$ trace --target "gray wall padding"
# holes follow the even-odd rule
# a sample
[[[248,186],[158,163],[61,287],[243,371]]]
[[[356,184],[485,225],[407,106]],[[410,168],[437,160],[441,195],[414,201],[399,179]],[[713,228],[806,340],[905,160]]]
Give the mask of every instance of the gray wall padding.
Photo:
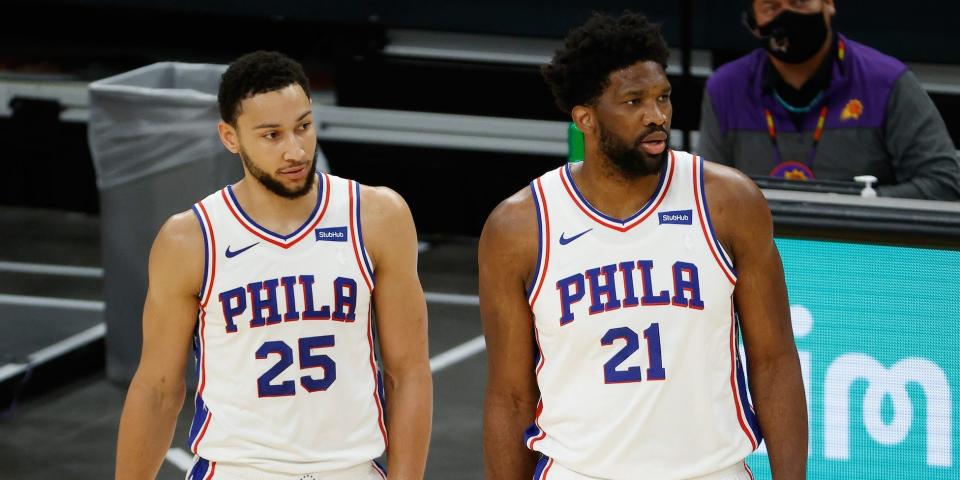
[[[189,209],[193,203],[228,183],[238,181],[243,174],[240,160],[224,148],[219,139],[216,127],[219,116],[216,99],[220,76],[227,66],[165,62],[152,65],[92,83],[90,87],[90,117],[88,132],[100,195],[107,333],[107,373],[110,380],[122,383],[129,382],[138,366],[142,337],[142,310],[147,288],[147,266],[149,251],[159,227],[171,215]]]

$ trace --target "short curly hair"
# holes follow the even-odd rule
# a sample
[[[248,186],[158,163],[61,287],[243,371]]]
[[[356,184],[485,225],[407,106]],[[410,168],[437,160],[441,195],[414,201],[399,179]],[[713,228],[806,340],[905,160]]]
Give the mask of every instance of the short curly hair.
[[[609,84],[609,74],[640,61],[654,61],[666,70],[669,49],[661,33],[660,24],[651,23],[645,16],[625,10],[619,17],[597,12],[583,25],[569,32],[562,47],[556,51],[551,63],[541,67],[541,73],[553,94],[557,105],[563,111],[569,114],[576,105],[591,105]]]
[[[302,87],[308,98],[310,98],[309,82],[301,64],[279,52],[261,50],[244,55],[234,60],[222,75],[218,93],[218,102],[221,119],[228,124],[236,126],[236,121],[241,112],[241,101],[258,94],[280,90],[296,83]]]

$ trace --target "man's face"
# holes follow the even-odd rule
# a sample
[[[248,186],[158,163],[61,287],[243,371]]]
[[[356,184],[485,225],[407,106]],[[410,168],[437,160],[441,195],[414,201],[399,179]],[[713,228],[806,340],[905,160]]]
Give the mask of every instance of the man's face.
[[[833,0],[753,0],[753,10],[757,25],[762,26],[767,24],[780,14],[783,10],[790,10],[799,13],[807,14],[817,12],[824,12],[828,21],[833,12]]]
[[[297,198],[309,192],[314,184],[316,137],[310,101],[301,87],[296,83],[280,90],[259,94],[242,101],[236,123],[238,152],[249,175],[270,191],[285,198]]]
[[[654,61],[642,61],[610,74],[610,83],[598,99],[595,108],[598,127],[600,151],[624,177],[631,178],[653,174],[659,171],[666,157],[672,111],[672,105],[670,100],[671,86],[662,67]]]

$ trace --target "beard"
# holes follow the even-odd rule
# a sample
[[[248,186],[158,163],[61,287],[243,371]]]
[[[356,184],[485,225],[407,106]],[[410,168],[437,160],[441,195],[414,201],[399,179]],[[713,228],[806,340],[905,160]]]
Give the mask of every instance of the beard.
[[[633,142],[627,142],[608,130],[600,122],[599,126],[600,140],[599,148],[601,152],[610,162],[616,171],[626,179],[631,179],[654,174],[660,172],[670,148],[665,148],[662,153],[655,155],[650,155],[642,149],[642,140],[647,136],[655,132],[660,131],[670,135],[663,127],[653,126],[640,133]]]
[[[273,177],[268,173],[256,166],[241,147],[239,154],[245,166],[255,180],[271,192],[281,197],[288,199],[295,199],[303,196],[311,190],[315,181],[316,163],[316,156],[310,160],[309,170],[302,186],[291,189],[286,187],[283,183]]]

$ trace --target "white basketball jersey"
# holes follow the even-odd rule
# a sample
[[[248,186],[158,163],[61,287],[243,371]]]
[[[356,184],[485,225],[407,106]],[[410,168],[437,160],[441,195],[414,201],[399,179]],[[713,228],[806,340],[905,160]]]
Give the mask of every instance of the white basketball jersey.
[[[760,431],[748,399],[738,353],[732,296],[737,275],[713,232],[703,190],[703,160],[684,152],[670,151],[653,196],[642,209],[623,221],[607,216],[592,207],[577,189],[568,164],[531,182],[540,232],[540,249],[536,273],[528,297],[534,316],[538,353],[536,375],[541,394],[535,421],[526,434],[527,448],[543,453],[550,460],[541,462],[536,478],[548,477],[551,463],[594,479],[676,479],[703,476],[738,464],[759,445]]]
[[[330,175],[318,174],[318,201],[307,222],[289,235],[279,235],[259,225],[245,213],[228,185],[192,207],[201,224],[206,247],[206,263],[195,342],[198,378],[194,420],[188,437],[191,450],[209,465],[198,478],[253,478],[272,478],[269,473],[296,476],[349,469],[382,455],[386,442],[381,383],[373,348],[371,293],[374,279],[363,243],[360,225],[359,184]]]

